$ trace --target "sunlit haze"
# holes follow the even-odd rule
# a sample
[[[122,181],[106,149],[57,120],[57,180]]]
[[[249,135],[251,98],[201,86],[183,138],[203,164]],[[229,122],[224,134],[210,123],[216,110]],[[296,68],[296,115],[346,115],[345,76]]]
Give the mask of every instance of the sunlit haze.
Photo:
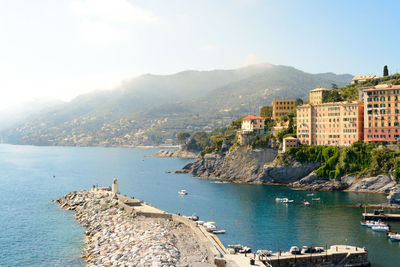
[[[400,38],[397,32],[399,3],[395,1],[279,1],[246,0],[226,1],[175,1],[87,0],[30,1],[14,0],[0,0],[0,86],[2,94],[0,104],[4,106],[36,99],[59,99],[67,101],[80,94],[94,90],[115,88],[121,81],[146,73],[168,74],[188,69],[205,70],[222,68],[227,69],[263,62],[293,66],[304,71],[315,73],[326,72],[381,75],[383,65],[388,65],[390,72],[398,72],[400,68],[398,46]]]

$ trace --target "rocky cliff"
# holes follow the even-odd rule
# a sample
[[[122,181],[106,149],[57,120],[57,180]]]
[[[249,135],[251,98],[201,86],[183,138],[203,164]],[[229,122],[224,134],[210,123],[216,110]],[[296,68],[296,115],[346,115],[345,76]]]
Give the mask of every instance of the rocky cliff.
[[[319,163],[313,163],[301,164],[298,162],[288,165],[279,165],[274,161],[278,153],[276,149],[271,148],[259,149],[253,149],[246,147],[240,147],[235,150],[223,153],[215,153],[207,154],[203,157],[199,156],[193,162],[188,164],[181,170],[176,172],[184,172],[191,173],[199,177],[228,179],[236,182],[253,183],[272,183],[289,184],[302,178],[319,167]]]
[[[392,174],[383,174],[375,176],[360,177],[356,176],[344,176],[331,180],[320,178],[313,172],[320,167],[320,163],[310,162],[302,163],[294,161],[287,165],[280,165],[276,159],[278,153],[276,149],[269,148],[263,149],[253,149],[243,146],[231,151],[210,153],[203,156],[197,156],[193,162],[188,164],[176,173],[191,173],[196,176],[204,178],[217,178],[231,180],[231,182],[277,184],[284,184],[308,190],[316,190],[333,191],[337,190],[353,192],[384,193],[392,193],[394,195],[393,202],[400,202],[400,187],[397,183]],[[394,189],[399,187],[398,192]]]

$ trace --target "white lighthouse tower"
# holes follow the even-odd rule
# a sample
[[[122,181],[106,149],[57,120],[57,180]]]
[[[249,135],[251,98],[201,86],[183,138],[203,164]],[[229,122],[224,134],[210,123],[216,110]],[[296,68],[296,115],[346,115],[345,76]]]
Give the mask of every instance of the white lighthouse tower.
[[[112,186],[112,191],[113,195],[119,194],[118,193],[118,182],[116,178],[114,178]]]

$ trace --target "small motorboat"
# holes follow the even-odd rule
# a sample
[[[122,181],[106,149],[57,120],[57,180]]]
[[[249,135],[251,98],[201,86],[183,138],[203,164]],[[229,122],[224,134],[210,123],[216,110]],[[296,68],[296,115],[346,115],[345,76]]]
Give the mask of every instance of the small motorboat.
[[[296,246],[293,246],[291,247],[289,253],[290,251],[290,254],[296,255],[301,254],[301,252],[300,248]]]
[[[226,230],[216,230],[212,232],[215,234],[225,234],[226,232]]]
[[[396,241],[400,241],[400,234],[396,232],[395,233],[391,232],[387,233],[387,236],[392,240]]]
[[[376,221],[369,221],[361,222],[360,221],[361,225],[369,227],[380,225],[386,225],[385,223],[380,221],[380,220]]]
[[[187,219],[194,221],[198,221],[199,219],[199,217],[195,215],[191,215],[193,216],[182,216],[185,217]]]
[[[307,196],[314,196],[314,193],[309,193],[311,194],[307,194]]]
[[[373,225],[372,228],[371,226],[372,230],[377,231],[386,232],[390,230],[388,225],[382,224],[384,225]]]
[[[283,200],[282,203],[293,203],[294,201],[295,200],[290,200],[286,198],[286,199]]]
[[[186,190],[180,190],[178,193],[178,194],[183,195],[187,195],[188,194]]]
[[[310,204],[310,202],[306,201],[302,202],[305,204],[303,205],[309,206]]]
[[[207,222],[202,225],[205,227],[206,231],[211,232],[213,232],[217,230],[217,226],[215,222]]]
[[[202,225],[206,222],[202,221],[198,220],[200,221],[196,221],[197,225]]]
[[[313,201],[319,201],[321,199],[319,198],[312,198]]]
[[[275,201],[278,202],[283,202],[288,200],[288,198],[276,198]]]

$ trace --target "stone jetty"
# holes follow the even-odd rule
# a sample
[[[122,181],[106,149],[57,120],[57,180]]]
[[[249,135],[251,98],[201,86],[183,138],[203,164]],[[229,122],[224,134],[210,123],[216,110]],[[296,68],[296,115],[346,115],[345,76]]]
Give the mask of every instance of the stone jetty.
[[[83,255],[89,266],[171,266],[190,266],[194,263],[205,263],[213,260],[209,255],[206,245],[198,239],[191,229],[186,225],[161,216],[141,216],[140,213],[129,212],[122,205],[117,195],[113,195],[110,189],[92,189],[72,192],[57,200],[62,209],[75,211],[76,220],[86,228],[85,237],[86,247]]]

